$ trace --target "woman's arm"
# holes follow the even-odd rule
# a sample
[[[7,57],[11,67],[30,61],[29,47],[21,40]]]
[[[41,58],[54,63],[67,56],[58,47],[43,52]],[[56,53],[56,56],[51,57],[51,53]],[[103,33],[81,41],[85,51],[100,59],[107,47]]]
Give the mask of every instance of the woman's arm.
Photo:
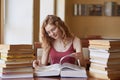
[[[86,66],[84,58],[82,51],[82,45],[80,39],[77,37],[75,37],[73,41],[73,46],[76,52],[72,54],[76,54],[73,56],[76,56],[74,57],[80,61],[80,65],[83,66],[87,67]]]
[[[49,57],[48,56],[49,54],[44,51],[43,52],[41,59],[41,65],[47,65],[48,63]]]
[[[37,59],[33,61],[33,68],[37,69],[38,67],[43,66],[48,64],[48,59],[47,54],[44,54],[44,50],[41,58],[36,57],[38,58]]]

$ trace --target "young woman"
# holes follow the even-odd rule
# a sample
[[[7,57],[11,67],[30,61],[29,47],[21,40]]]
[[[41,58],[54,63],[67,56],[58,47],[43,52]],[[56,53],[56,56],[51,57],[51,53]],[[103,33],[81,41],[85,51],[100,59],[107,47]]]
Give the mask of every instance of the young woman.
[[[35,69],[37,66],[40,66],[40,65],[47,65],[49,62],[51,64],[59,63],[60,62],[60,60],[63,56],[69,55],[69,54],[72,54],[73,57],[68,57],[66,58],[62,61],[63,64],[64,62],[72,63],[72,64],[75,64],[75,62],[76,61],[75,58],[80,60],[80,64],[81,64],[81,66],[85,66],[85,62],[83,57],[83,55],[81,50],[81,43],[80,43],[80,39],[72,34],[67,26],[60,18],[54,15],[49,15],[45,19],[43,23],[42,28],[41,29],[42,48],[43,48],[43,54],[41,60],[35,60],[33,61],[33,66]],[[75,57],[75,58],[72,58]]]

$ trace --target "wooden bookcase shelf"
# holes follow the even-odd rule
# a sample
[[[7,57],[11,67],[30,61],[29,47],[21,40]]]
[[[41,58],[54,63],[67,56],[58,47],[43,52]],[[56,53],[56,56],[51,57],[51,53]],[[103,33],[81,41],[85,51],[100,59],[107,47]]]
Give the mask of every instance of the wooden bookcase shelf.
[[[73,15],[76,16],[120,16],[120,4],[114,1],[108,1],[110,2],[105,2],[102,4],[94,4],[96,3],[92,4],[86,4],[84,3],[85,4],[81,3],[74,3],[73,6]]]
[[[81,15],[75,16],[74,13],[74,4],[87,4],[85,5],[94,4],[101,4],[103,6],[103,10],[104,10],[104,8],[105,2],[117,2],[115,3],[120,4],[120,1],[118,0],[73,0],[75,1],[69,0],[71,1],[66,1],[65,8],[65,21],[68,25],[73,33],[78,36],[78,37],[83,38],[88,35],[100,35],[104,38],[113,38],[111,39],[116,38],[114,39],[118,38],[117,39],[119,38],[120,40],[120,30],[119,32],[120,28],[119,26],[120,24],[120,16],[106,16],[104,15],[104,11],[103,12],[102,10],[102,15],[100,16],[95,16],[97,15],[93,16],[88,15],[84,16],[79,16]]]

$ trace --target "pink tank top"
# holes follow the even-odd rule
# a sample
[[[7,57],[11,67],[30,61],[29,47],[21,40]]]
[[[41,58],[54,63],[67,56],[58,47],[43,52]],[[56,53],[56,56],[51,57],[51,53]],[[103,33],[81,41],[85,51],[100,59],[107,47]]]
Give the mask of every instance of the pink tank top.
[[[73,43],[68,50],[64,52],[60,52],[56,51],[54,47],[53,46],[50,50],[49,56],[50,60],[50,64],[52,64],[59,63],[60,59],[64,56],[72,53],[75,52],[74,48],[73,47]],[[64,62],[75,64],[75,58],[71,57],[65,57],[67,58],[63,59],[62,63],[66,63]]]

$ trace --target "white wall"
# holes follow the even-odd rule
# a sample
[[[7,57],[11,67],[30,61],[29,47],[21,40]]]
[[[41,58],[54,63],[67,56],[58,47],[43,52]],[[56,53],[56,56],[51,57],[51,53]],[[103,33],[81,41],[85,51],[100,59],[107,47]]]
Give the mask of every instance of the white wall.
[[[5,22],[4,26],[5,24],[4,35],[4,43],[7,44],[32,44],[32,40],[33,30],[32,25],[33,27],[33,0],[5,0]]]

